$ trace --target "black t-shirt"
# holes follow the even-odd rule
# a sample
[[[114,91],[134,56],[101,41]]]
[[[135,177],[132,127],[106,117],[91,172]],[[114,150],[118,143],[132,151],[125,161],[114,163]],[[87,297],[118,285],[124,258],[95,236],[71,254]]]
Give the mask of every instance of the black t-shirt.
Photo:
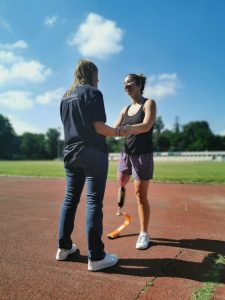
[[[101,135],[96,132],[92,122],[97,121],[106,122],[106,117],[103,98],[102,93],[98,89],[93,87],[89,85],[79,85],[74,88],[74,90],[70,96],[63,96],[60,107],[60,113],[61,117],[64,127],[65,145],[64,154],[64,162],[66,163],[76,158],[83,149],[90,146],[95,148],[107,154],[108,152],[107,147],[106,140],[105,136]]]
[[[153,152],[153,148],[152,135],[153,127],[147,132],[135,135],[130,135],[125,138],[124,146],[122,151],[128,154],[137,155],[151,153]],[[141,106],[138,111],[135,115],[131,116],[128,115],[129,105],[125,113],[124,120],[123,118],[122,124],[123,126],[127,124],[132,125],[142,123],[144,119],[145,114],[143,108],[145,101]]]

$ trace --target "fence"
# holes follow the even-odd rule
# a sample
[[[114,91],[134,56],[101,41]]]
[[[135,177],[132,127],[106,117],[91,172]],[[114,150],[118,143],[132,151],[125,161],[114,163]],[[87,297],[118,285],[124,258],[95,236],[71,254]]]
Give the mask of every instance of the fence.
[[[154,155],[154,160],[157,161],[225,161],[225,151],[203,151],[201,152],[155,152]],[[110,153],[109,156],[109,160],[118,160],[119,158],[120,153]]]

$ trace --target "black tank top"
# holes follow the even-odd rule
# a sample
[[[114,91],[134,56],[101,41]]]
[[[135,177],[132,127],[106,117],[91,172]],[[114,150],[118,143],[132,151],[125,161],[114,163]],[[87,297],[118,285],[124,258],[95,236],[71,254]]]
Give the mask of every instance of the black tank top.
[[[135,135],[130,135],[125,138],[124,146],[122,151],[128,154],[136,155],[149,153],[153,153],[153,149],[152,136],[153,127],[147,132]],[[138,111],[135,115],[131,116],[128,115],[128,111],[131,105],[128,106],[126,110],[124,118],[121,125],[123,126],[127,124],[132,125],[142,123],[145,115],[143,108],[145,101],[141,106]]]

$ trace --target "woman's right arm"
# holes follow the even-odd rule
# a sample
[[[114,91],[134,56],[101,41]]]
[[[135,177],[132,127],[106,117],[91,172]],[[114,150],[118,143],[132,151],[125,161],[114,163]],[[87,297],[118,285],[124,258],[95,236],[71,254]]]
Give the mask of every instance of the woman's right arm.
[[[127,108],[125,106],[120,113],[118,118],[115,123],[114,126],[117,127],[121,126],[122,122],[124,118],[125,114]]]

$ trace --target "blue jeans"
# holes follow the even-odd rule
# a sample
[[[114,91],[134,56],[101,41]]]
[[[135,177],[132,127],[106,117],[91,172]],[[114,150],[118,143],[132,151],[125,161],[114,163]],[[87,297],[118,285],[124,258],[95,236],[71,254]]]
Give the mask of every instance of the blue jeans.
[[[74,228],[74,221],[77,207],[79,203],[84,184],[86,184],[86,232],[88,243],[88,258],[92,260],[102,260],[105,256],[104,245],[101,238],[103,230],[103,214],[102,210],[103,206],[103,200],[108,170],[108,156],[102,152],[96,149],[90,147],[83,150],[71,165],[70,167],[65,168],[66,174],[66,191],[64,200],[61,208],[59,224],[59,248],[67,249],[71,249],[72,245],[71,235]]]

